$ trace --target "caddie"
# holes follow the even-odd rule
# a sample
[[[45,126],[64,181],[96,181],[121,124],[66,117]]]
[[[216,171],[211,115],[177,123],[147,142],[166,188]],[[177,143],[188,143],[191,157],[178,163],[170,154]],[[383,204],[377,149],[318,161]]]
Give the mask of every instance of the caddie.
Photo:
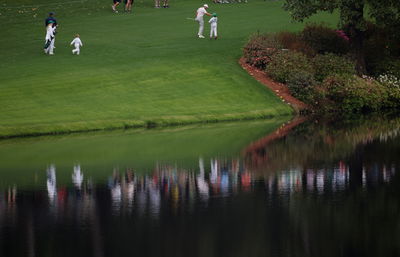
[[[46,34],[45,41],[44,50],[45,54],[53,55],[55,46],[54,47],[55,40],[56,28],[57,28],[56,24],[53,20],[49,20],[48,23],[46,30]]]
[[[51,12],[47,15],[49,15],[45,20],[45,25],[46,29],[51,20],[54,24],[55,24],[55,26],[59,25],[57,23],[57,21],[54,16],[55,13],[53,12]]]

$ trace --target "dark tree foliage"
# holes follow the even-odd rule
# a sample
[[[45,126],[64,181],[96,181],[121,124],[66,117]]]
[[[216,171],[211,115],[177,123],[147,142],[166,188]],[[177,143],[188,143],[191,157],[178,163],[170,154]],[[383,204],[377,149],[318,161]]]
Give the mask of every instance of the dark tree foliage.
[[[356,61],[356,69],[359,74],[366,74],[365,61],[363,50],[364,34],[366,27],[366,19],[370,20],[383,28],[391,31],[392,35],[399,37],[400,35],[400,0],[285,0],[284,8],[289,11],[293,19],[297,21],[302,21],[307,18],[320,11],[327,11],[331,12],[338,10],[340,14],[340,25],[345,28],[349,35],[350,39],[352,52]]]

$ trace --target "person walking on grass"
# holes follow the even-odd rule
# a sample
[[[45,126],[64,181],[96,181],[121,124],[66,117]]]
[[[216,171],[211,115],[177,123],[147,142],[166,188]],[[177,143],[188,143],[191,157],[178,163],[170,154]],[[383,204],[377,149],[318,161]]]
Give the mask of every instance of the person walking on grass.
[[[124,0],[125,6],[125,12],[131,12],[132,10],[132,8],[133,0]]]
[[[74,45],[75,49],[72,50],[72,54],[75,54],[75,52],[78,56],[80,53],[80,47],[83,46],[82,41],[80,39],[80,35],[78,34],[76,34],[74,39],[73,40],[70,45]]]
[[[168,5],[169,0],[163,0],[163,8],[169,8],[169,3]]]
[[[54,12],[50,12],[48,15],[48,16],[45,20],[45,28],[46,26],[46,29],[49,24],[51,20],[52,22],[53,24],[54,22],[55,26],[59,25],[57,23],[57,21],[54,16],[55,13]]]
[[[213,37],[213,35],[216,41],[217,37],[217,24],[218,20],[217,15],[218,14],[214,13],[211,15],[213,16],[209,21],[211,27],[210,32],[210,39],[214,38]]]
[[[121,0],[113,0],[113,5],[111,6],[113,11],[116,13],[118,13],[118,10],[117,12],[116,8],[121,2]]]
[[[198,8],[196,12],[196,16],[195,21],[197,21],[199,23],[199,27],[198,36],[200,38],[204,38],[203,34],[204,28],[204,22],[203,17],[204,15],[211,16],[211,14],[207,12],[208,6],[207,4],[204,4],[202,7]]]
[[[48,23],[46,30],[45,44],[44,47],[44,53],[50,55],[54,55],[54,51],[55,45],[54,47],[55,42],[55,38],[56,30],[57,27],[55,21],[51,20],[49,20]]]

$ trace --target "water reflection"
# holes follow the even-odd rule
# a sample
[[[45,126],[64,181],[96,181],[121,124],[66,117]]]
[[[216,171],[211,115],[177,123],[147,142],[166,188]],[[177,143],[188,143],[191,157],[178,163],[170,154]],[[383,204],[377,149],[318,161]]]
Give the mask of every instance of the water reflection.
[[[244,149],[241,155],[232,157],[220,156],[205,157],[197,156],[195,166],[179,164],[173,160],[163,161],[155,160],[149,172],[133,167],[110,169],[104,182],[93,179],[88,171],[90,167],[77,163],[72,163],[67,174],[55,163],[41,169],[45,177],[39,181],[41,189],[20,188],[17,184],[6,185],[0,192],[0,256],[60,256],[94,256],[250,256],[397,256],[400,252],[397,246],[400,235],[396,228],[400,216],[399,193],[400,178],[398,173],[400,165],[398,154],[400,146],[400,134],[397,128],[338,130],[334,133],[318,125],[306,125],[312,127],[306,131],[300,126],[290,132],[281,127],[273,136],[267,135]]]
[[[83,216],[92,211],[86,210],[95,206],[94,201],[104,201],[104,198],[96,198],[94,191],[101,191],[105,190],[109,192],[110,206],[113,215],[128,214],[135,212],[140,215],[160,216],[162,208],[169,209],[176,214],[182,209],[186,209],[199,201],[205,203],[216,197],[231,197],[241,193],[254,191],[256,185],[259,190],[261,183],[267,196],[281,195],[289,198],[296,193],[325,195],[350,189],[351,179],[349,165],[342,160],[331,168],[320,169],[304,168],[293,169],[276,172],[268,172],[261,174],[252,170],[246,166],[246,162],[236,159],[231,160],[212,158],[209,167],[204,167],[204,160],[200,156],[198,170],[189,170],[175,166],[157,164],[151,174],[136,173],[131,167],[122,172],[115,168],[108,179],[107,187],[101,184],[94,186],[91,179],[84,180],[84,175],[80,165],[73,166],[73,171],[71,175],[73,188],[62,184],[57,188],[56,165],[51,165],[46,169],[47,177],[46,183],[49,209],[55,211],[53,214],[58,214],[58,209],[70,210],[72,204]],[[359,186],[365,190],[383,183],[390,183],[396,172],[395,166],[388,167],[377,164],[362,166],[362,182]],[[8,213],[12,214],[17,205],[17,186],[8,187],[3,198],[3,209],[7,209]]]

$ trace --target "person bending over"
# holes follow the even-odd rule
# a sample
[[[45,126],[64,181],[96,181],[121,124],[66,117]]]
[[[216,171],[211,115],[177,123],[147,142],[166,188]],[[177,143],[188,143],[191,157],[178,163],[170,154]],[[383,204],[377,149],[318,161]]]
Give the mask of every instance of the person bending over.
[[[204,15],[211,16],[211,14],[207,12],[208,6],[207,4],[204,4],[202,7],[198,8],[196,12],[196,16],[195,20],[199,23],[199,27],[198,36],[200,38],[204,38],[203,34],[204,28],[204,22],[203,17]]]

